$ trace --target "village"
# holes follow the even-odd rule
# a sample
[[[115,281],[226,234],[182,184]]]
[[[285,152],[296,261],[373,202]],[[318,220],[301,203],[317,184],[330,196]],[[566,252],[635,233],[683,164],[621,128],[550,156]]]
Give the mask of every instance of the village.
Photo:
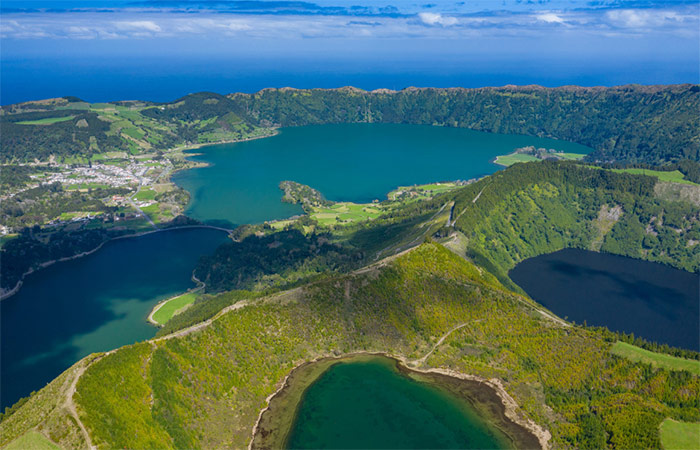
[[[33,173],[29,175],[30,181],[13,189],[5,189],[0,198],[3,203],[13,201],[23,205],[32,202],[52,204],[51,209],[61,211],[37,224],[54,229],[66,226],[81,228],[97,221],[111,224],[136,219],[144,220],[155,227],[154,219],[160,211],[154,186],[160,182],[159,192],[172,189],[168,178],[173,170],[173,163],[166,158],[146,158],[142,156],[138,158],[112,159],[84,164],[43,164],[31,163],[22,165],[31,168]],[[67,206],[61,205],[61,199],[52,195],[52,190],[67,193],[81,193],[88,201],[96,200],[109,207],[112,212],[92,210],[88,208],[84,210],[66,210]],[[9,236],[19,231],[10,225],[4,224],[0,228],[0,236]],[[47,192],[36,189],[44,187]]]

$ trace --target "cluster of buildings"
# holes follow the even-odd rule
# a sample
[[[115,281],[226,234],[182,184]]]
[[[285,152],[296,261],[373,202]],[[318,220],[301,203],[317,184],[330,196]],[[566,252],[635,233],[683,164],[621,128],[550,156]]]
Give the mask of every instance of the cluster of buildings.
[[[152,181],[147,175],[150,167],[144,164],[135,163],[131,163],[123,167],[118,165],[104,164],[93,164],[89,166],[81,166],[57,173],[49,173],[47,177],[43,180],[46,183],[51,183],[60,182],[63,186],[93,183],[107,185],[114,187],[119,187],[137,184],[143,185],[148,184]]]

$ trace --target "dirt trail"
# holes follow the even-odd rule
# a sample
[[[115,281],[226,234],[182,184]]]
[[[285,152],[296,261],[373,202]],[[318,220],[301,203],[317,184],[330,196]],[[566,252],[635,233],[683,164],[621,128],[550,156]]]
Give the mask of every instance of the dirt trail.
[[[438,341],[431,349],[431,350],[422,357],[415,360],[409,362],[410,364],[418,366],[424,364],[427,359],[445,340],[448,337],[454,332],[472,323],[474,323],[484,320],[482,319],[477,319],[477,320],[466,322],[459,325],[453,328],[443,335]]]
[[[379,259],[382,254],[388,251],[392,250],[395,252],[394,256],[404,253],[407,250],[409,250],[414,247],[422,241],[430,231],[432,223],[443,211],[451,202],[443,204],[443,205],[431,218],[421,224],[419,227],[427,227],[426,231],[420,234],[413,240],[406,244],[396,246],[392,245],[386,247],[378,252],[375,257],[375,260]],[[390,256],[386,258],[392,258]]]
[[[117,350],[112,350],[88,362],[84,362],[81,366],[77,368],[73,376],[73,379],[65,395],[64,407],[74,419],[80,429],[88,449],[92,450],[96,450],[97,448],[92,442],[89,434],[86,428],[82,422],[77,411],[77,407],[73,398],[76,391],[78,382],[89,366],[116,351]]]
[[[92,443],[89,433],[79,417],[76,406],[73,400],[73,396],[76,391],[77,382],[83,374],[89,365],[84,365],[78,369],[68,390],[66,393],[65,406],[69,413],[74,419],[80,429],[88,449],[92,450],[97,448]]]
[[[450,215],[447,226],[450,227],[454,227],[456,221],[467,211],[467,207],[456,217],[452,220],[454,216],[454,206],[453,208]],[[475,204],[477,200],[478,200],[485,189],[488,185],[483,187],[480,192],[476,195],[472,201],[473,204]]]

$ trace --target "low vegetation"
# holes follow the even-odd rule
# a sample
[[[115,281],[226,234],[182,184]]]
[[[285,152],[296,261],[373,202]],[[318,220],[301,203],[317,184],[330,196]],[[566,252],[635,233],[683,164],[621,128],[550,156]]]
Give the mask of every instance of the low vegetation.
[[[207,292],[166,323],[154,341],[127,346],[101,358],[90,357],[74,397],[80,419],[98,448],[185,448],[244,447],[251,440],[251,430],[267,398],[294,366],[314,358],[363,351],[382,351],[418,361],[445,338],[421,364],[422,368],[441,367],[502,381],[525,415],[552,432],[555,446],[583,448],[658,448],[665,443],[658,430],[667,418],[687,423],[700,423],[700,380],[695,362],[646,353],[619,343],[620,337],[605,330],[574,326],[552,318],[510,282],[506,272],[522,259],[567,247],[592,248],[597,241],[603,251],[656,261],[692,271],[700,270],[700,206],[659,196],[655,177],[593,169],[574,162],[544,161],[517,165],[463,187],[440,190],[439,185],[415,202],[410,189],[374,219],[328,229],[310,214],[274,230],[270,225],[238,228],[235,242],[225,245],[199,263],[194,274],[207,284]],[[1,446],[36,428],[48,439],[65,447],[81,447],[79,427],[64,407],[66,390],[77,369],[72,369],[7,413],[0,424]],[[459,251],[458,255],[431,241],[397,258],[362,269],[366,265],[434,238]],[[29,232],[4,244],[10,251],[36,238]],[[85,234],[84,249],[103,238]],[[77,250],[63,247],[56,236],[55,254]],[[184,330],[208,320],[199,329]],[[319,203],[310,208],[332,208]]]
[[[175,315],[182,312],[186,308],[190,306],[197,299],[197,292],[189,292],[179,296],[169,299],[153,314],[152,319],[155,322],[161,325],[165,324]]]
[[[8,444],[3,450],[60,450],[60,447],[48,439],[43,435],[33,430],[31,430]]]
[[[697,184],[685,178],[685,175],[680,170],[666,171],[638,168],[628,168],[624,169],[612,169],[613,171],[627,173],[646,175],[655,177],[662,181],[677,183],[690,184],[697,185]]]
[[[653,352],[624,342],[618,341],[611,347],[611,352],[616,355],[630,360],[636,362],[641,362],[645,364],[649,364],[657,368],[662,368],[669,370],[687,371],[697,376],[700,376],[700,361],[677,357],[662,353]]]
[[[441,337],[446,337],[425,362],[423,367],[444,367],[488,378],[499,378],[526,415],[551,431],[556,446],[587,448],[659,448],[659,426],[667,417],[686,422],[700,422],[700,378],[686,371],[670,371],[612,355],[604,334],[589,328],[565,325],[542,315],[530,300],[508,291],[493,276],[438,245],[426,244],[402,256],[359,273],[333,276],[293,290],[245,301],[240,308],[219,316],[207,326],[178,337],[130,346],[119,350],[90,365],[78,383],[75,398],[81,420],[98,448],[146,448],[245,447],[251,438],[251,430],[266,399],[294,366],[314,358],[360,351],[383,351],[415,360],[428,353]],[[32,410],[29,403],[0,423],[0,434],[10,441],[27,430],[14,424]],[[226,304],[236,304],[229,294],[222,294]],[[194,307],[175,317],[183,317],[195,312]]]
[[[516,149],[512,154],[498,156],[494,162],[497,164],[508,167],[516,163],[529,162],[548,159],[551,160],[581,160],[587,155],[583,154],[558,152],[554,149],[536,148],[533,146],[529,146]]]

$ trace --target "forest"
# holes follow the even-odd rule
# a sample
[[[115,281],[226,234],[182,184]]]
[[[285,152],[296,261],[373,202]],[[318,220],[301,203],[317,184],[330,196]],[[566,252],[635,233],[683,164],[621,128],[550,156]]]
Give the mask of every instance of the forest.
[[[266,89],[253,94],[220,94],[203,92],[189,95],[169,103],[119,102],[110,105],[118,114],[95,108],[74,98],[65,98],[57,103],[32,103],[4,106],[0,115],[1,149],[0,157],[3,161],[45,159],[51,156],[89,155],[93,153],[136,148],[133,139],[142,139],[145,146],[161,149],[195,143],[219,142],[268,133],[271,128],[327,123],[371,122],[420,124],[468,128],[481,131],[547,137],[571,141],[592,147],[595,151],[586,158],[589,162],[662,164],[677,163],[682,160],[700,161],[700,139],[697,134],[700,120],[696,112],[700,107],[700,87],[696,85],[648,86],[629,85],[608,88],[561,87],[547,88],[536,86],[467,89],[409,88],[397,92],[384,90],[369,92],[353,88],[300,90],[294,89]],[[38,125],[20,125],[29,121],[71,115],[73,119]]]
[[[488,268],[505,283],[509,282],[505,273],[523,259],[569,247],[601,251],[659,262],[693,272],[700,270],[700,246],[691,244],[700,239],[700,208],[690,203],[664,200],[655,194],[656,179],[648,176],[598,170],[577,163],[544,161],[516,165],[457,191],[454,210],[456,218],[455,227],[468,238],[468,253],[478,263]],[[472,201],[480,193],[478,202]]]

